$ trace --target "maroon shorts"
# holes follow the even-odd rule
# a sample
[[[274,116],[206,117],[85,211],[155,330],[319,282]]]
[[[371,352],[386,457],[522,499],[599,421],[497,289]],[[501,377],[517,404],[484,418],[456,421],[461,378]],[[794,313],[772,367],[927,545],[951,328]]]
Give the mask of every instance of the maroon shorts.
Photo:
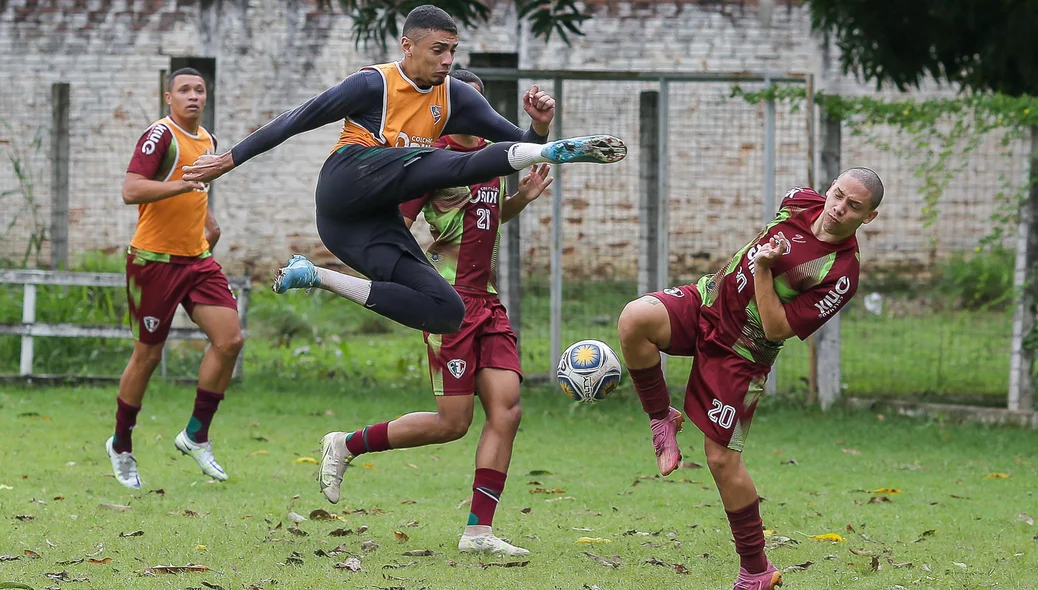
[[[127,287],[131,328],[136,339],[145,344],[159,344],[166,340],[178,305],[183,305],[188,314],[192,314],[195,305],[210,305],[237,309],[237,300],[220,266],[212,257],[200,258],[172,257],[170,263],[147,260],[139,255],[129,254],[126,267]]]
[[[440,335],[425,333],[425,340],[428,345],[429,364],[432,387],[435,395],[472,395],[476,388],[476,374],[481,369],[489,368],[515,371],[522,378],[516,336],[512,330],[505,308],[496,295],[475,295],[459,292],[466,308],[465,317],[458,332]]]
[[[701,298],[695,285],[686,285],[648,294],[664,303],[670,317],[671,341],[667,354],[694,358],[687,385],[684,406],[685,413],[710,439],[733,450],[741,452],[759,398],[771,368],[753,362],[705,337],[716,328],[701,313]]]

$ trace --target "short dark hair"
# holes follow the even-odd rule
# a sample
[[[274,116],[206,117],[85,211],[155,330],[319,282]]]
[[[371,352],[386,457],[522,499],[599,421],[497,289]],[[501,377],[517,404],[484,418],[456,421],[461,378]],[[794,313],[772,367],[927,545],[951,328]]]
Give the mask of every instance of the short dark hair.
[[[420,30],[442,31],[457,34],[458,30],[454,19],[445,11],[435,6],[426,4],[416,7],[408,13],[403,26],[403,35],[410,38],[414,39],[413,35]]]
[[[168,76],[167,83],[167,89],[172,89],[176,78],[182,75],[188,75],[197,76],[203,79],[203,83],[207,85],[205,78],[198,70],[188,67],[181,68],[173,72]]]
[[[852,167],[841,172],[840,176],[848,175],[859,181],[870,192],[871,209],[875,210],[881,204],[884,194],[884,185],[878,174],[872,169],[865,167]]]
[[[450,76],[461,82],[475,84],[478,88],[481,94],[484,93],[485,87],[483,81],[475,74],[469,70],[459,69],[451,72]]]

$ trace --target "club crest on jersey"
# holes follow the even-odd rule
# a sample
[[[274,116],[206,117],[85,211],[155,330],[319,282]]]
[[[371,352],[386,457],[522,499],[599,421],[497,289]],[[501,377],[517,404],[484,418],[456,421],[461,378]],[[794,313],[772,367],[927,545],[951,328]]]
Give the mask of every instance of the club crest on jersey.
[[[433,118],[434,124],[438,124],[442,118],[442,106],[434,104],[430,106],[430,110]]]
[[[157,328],[159,327],[160,323],[160,319],[150,316],[145,316],[143,319],[143,323],[146,330],[150,333],[154,333]]]
[[[460,379],[464,375],[467,365],[466,361],[459,359],[455,359],[450,361],[446,365],[449,371],[456,379]]]

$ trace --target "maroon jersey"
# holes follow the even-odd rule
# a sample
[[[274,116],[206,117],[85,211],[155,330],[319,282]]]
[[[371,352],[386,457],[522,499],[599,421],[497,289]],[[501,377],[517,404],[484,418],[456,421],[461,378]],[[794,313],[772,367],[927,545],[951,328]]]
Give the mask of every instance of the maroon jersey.
[[[775,219],[753,240],[741,249],[721,271],[704,277],[696,284],[703,301],[701,313],[717,328],[707,339],[761,365],[771,366],[782,347],[782,342],[773,342],[766,339],[756,303],[753,276],[753,258],[759,248],[780,231],[789,242],[790,250],[772,263],[775,290],[783,305],[789,323],[798,338],[806,339],[850,300],[856,292],[859,276],[859,253],[855,236],[838,243],[823,242],[815,237],[811,228],[813,222],[823,213],[825,198],[810,188],[795,188],[785,196]]]
[[[505,196],[504,179],[497,179],[469,186],[441,190],[400,205],[401,213],[407,218],[416,219],[420,211],[424,214],[434,240],[427,250],[428,258],[440,274],[459,291],[466,290],[484,293],[496,293],[500,219],[500,205]],[[471,148],[457,144],[446,135],[435,142],[435,147],[457,151],[475,151],[486,147],[487,143],[481,140],[479,145]]]

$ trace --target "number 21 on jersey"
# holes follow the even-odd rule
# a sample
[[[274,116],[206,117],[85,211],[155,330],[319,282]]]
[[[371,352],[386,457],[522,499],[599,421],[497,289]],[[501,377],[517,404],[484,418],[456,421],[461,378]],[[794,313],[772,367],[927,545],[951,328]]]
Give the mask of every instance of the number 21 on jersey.
[[[491,225],[491,213],[489,209],[485,208],[476,208],[477,218],[477,228],[483,230],[489,230]]]

